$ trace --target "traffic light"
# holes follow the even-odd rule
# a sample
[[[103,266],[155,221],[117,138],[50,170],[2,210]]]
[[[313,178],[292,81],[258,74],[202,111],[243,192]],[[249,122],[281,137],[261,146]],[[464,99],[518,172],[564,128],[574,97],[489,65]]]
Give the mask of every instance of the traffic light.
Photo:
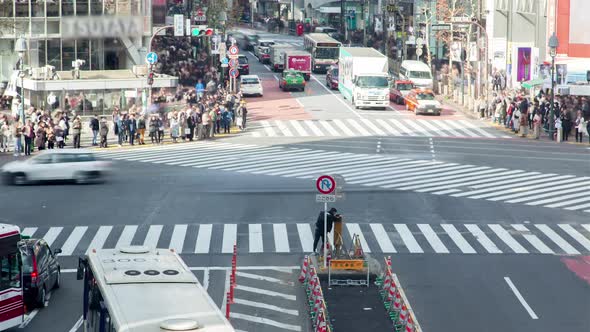
[[[154,81],[154,73],[152,72],[151,71],[148,75],[148,85],[151,86],[153,85]]]
[[[200,26],[201,27],[193,28],[192,31],[192,36],[212,36],[214,33],[214,29]]]

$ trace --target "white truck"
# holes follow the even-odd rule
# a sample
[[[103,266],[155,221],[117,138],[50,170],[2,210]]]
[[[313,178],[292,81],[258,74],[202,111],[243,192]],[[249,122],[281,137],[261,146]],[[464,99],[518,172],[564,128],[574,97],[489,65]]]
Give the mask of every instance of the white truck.
[[[385,108],[389,106],[388,58],[373,48],[357,47],[341,47],[339,58],[339,83],[338,87],[341,94],[353,104],[355,108],[368,107]]]
[[[284,62],[283,53],[284,51],[293,49],[293,46],[286,44],[275,44],[270,46],[270,61],[269,63],[272,71],[277,72],[282,71],[284,66]]]

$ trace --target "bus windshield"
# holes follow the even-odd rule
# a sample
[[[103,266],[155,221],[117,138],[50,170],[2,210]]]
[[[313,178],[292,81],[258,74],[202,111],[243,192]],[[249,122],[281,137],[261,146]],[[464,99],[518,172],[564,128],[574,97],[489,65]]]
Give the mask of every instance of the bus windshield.
[[[339,55],[339,48],[337,48],[329,47],[331,48],[319,47],[317,48],[316,48],[314,57],[320,59],[337,59]]]
[[[386,77],[374,76],[360,76],[357,80],[357,85],[362,88],[386,88],[390,85]]]

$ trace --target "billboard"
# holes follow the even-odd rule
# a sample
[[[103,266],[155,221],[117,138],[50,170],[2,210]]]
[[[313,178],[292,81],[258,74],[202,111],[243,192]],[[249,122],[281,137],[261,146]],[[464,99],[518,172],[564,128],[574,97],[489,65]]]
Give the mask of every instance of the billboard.
[[[549,0],[547,17],[548,21],[548,37],[555,31],[559,40],[559,46],[557,50],[558,55],[579,58],[590,58],[590,34],[587,32],[590,31],[590,20],[584,15],[579,13],[586,13],[590,12],[590,1],[586,0]]]
[[[61,35],[63,39],[103,38],[130,37],[141,37],[143,33],[143,18],[139,16],[73,16],[71,17],[63,17],[61,20]]]

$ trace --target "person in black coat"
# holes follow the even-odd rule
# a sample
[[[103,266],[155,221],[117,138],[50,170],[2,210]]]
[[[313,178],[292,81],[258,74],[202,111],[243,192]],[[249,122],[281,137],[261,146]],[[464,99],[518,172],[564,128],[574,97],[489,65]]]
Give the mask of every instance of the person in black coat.
[[[325,245],[324,232],[324,211],[321,211],[316,222],[313,247],[314,253],[316,252],[316,249],[319,242],[320,238],[322,239],[322,245]],[[337,211],[335,208],[331,208],[328,212],[327,217],[327,233],[331,232],[333,224],[337,217]]]
[[[94,115],[92,119],[91,117],[90,124],[90,129],[92,130],[93,136],[92,144],[93,146],[97,146],[97,139],[99,131],[99,126],[100,128],[98,117],[97,115]]]
[[[130,145],[134,145],[134,142],[137,129],[137,122],[134,114],[131,114],[130,118],[127,121],[127,127],[129,131],[129,141]]]
[[[195,112],[193,110],[189,115],[187,119],[187,125],[189,129],[189,141],[193,141],[195,132],[195,128],[197,124],[197,116]]]

